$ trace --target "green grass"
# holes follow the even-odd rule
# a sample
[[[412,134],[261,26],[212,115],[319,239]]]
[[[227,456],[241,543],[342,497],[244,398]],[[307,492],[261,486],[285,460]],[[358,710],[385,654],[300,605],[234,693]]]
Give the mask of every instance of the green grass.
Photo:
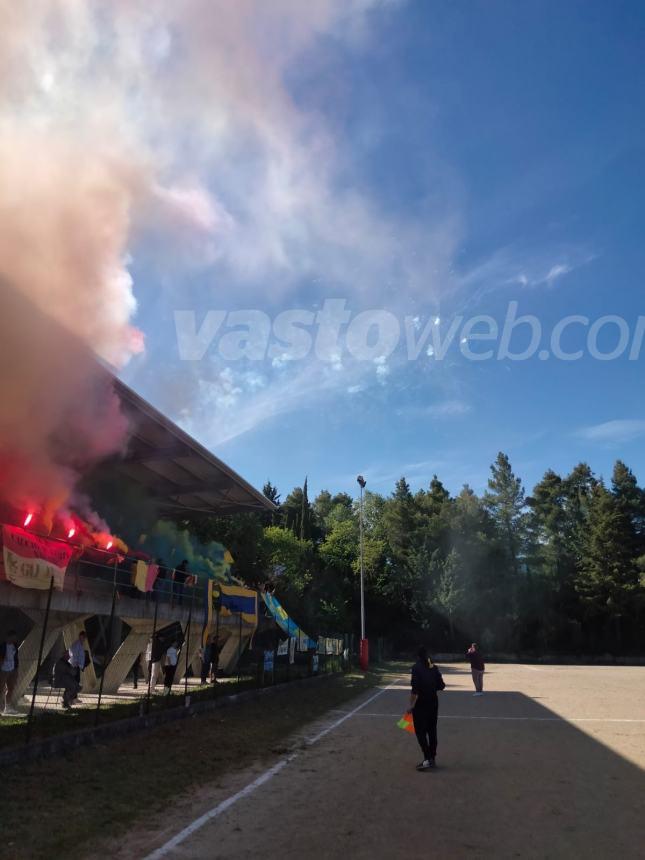
[[[96,723],[96,709],[92,707],[80,707],[67,712],[37,712],[32,722],[31,735],[32,741],[42,740],[58,734],[73,732],[94,727]],[[256,667],[252,667],[252,674],[246,673],[238,680],[198,688],[189,687],[188,691],[192,703],[208,700],[259,687]],[[99,725],[134,717],[146,712],[145,699],[114,704],[102,703],[99,718]],[[0,722],[0,749],[24,745],[26,738],[26,715],[18,717],[1,717]],[[184,689],[176,684],[170,697],[158,692],[151,697],[150,714],[184,706]],[[291,667],[290,679],[282,666],[275,673],[274,683],[308,677],[308,669],[305,665]],[[329,671],[340,669],[340,661],[329,662]]]
[[[268,697],[237,703],[188,720],[182,720],[43,761],[2,768],[3,791],[0,806],[0,860],[50,860],[97,855],[97,839],[118,836],[139,820],[164,811],[171,800],[197,786],[214,782],[223,775],[280,754],[289,735],[324,712],[342,704],[381,680],[381,672],[372,672],[364,676],[357,674],[338,675],[310,685],[285,687]]]

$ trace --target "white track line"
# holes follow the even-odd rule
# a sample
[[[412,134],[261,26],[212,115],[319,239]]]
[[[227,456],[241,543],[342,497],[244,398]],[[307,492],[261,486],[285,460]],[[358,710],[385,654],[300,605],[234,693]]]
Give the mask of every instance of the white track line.
[[[529,721],[552,722],[591,722],[614,723],[645,723],[645,719],[617,718],[585,718],[514,716],[493,716],[471,715],[445,715],[439,714],[439,719],[474,720],[507,721]],[[368,713],[359,714],[362,717],[376,717],[399,718],[400,714]]]
[[[144,860],[159,860],[165,856],[194,833],[210,821],[221,815],[238,801],[250,795],[258,788],[266,783],[297,757],[298,753],[293,753],[277,763],[235,794],[224,800],[195,820],[156,850],[145,856]],[[304,741],[307,746],[313,745],[384,693],[394,687],[400,679],[397,679],[386,687],[381,689],[360,705],[355,708],[314,736]]]

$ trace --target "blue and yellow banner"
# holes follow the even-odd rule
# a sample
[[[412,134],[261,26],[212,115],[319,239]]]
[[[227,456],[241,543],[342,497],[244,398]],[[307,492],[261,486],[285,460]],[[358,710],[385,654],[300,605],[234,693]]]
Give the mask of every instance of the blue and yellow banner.
[[[265,592],[262,596],[266,605],[279,627],[290,637],[298,639],[299,650],[307,650],[317,647],[317,642],[306,634],[289,616],[278,600],[271,594]]]
[[[215,587],[219,590],[220,595],[219,600],[219,607],[223,617],[240,614],[244,623],[257,625],[258,609],[257,598],[258,596],[256,591],[241,586],[233,585],[219,585]]]
[[[240,615],[244,624],[257,626],[258,618],[258,609],[257,592],[242,586],[219,583],[208,579],[207,586],[207,616],[205,621],[203,637],[205,642],[212,625],[213,612],[216,608],[223,618]]]

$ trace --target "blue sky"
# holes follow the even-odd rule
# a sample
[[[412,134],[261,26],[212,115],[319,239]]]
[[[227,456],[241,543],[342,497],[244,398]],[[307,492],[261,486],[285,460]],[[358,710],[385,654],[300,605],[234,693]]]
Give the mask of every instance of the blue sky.
[[[582,459],[606,477],[619,456],[645,481],[643,371],[645,359],[600,361],[587,354],[574,363],[551,359],[469,361],[461,354],[459,340],[442,362],[425,353],[409,362],[402,346],[380,361],[360,361],[342,351],[330,362],[316,358],[225,361],[215,338],[200,361],[182,361],[178,348],[175,311],[194,311],[198,328],[208,310],[259,309],[272,318],[289,309],[319,310],[325,299],[344,299],[353,313],[375,309],[424,322],[437,316],[444,333],[456,316],[490,315],[502,325],[510,301],[519,302],[519,314],[535,314],[547,333],[567,315],[619,315],[634,330],[643,305],[645,164],[645,10],[640,2],[407,2],[359,3],[354,15],[306,12],[297,3],[276,4],[275,19],[250,32],[245,20],[243,50],[230,61],[231,79],[250,68],[248,79],[195,101],[195,109],[220,120],[209,130],[172,125],[174,163],[205,186],[216,215],[212,240],[177,250],[143,230],[132,244],[130,269],[138,308],[134,321],[146,336],[146,352],[126,366],[122,378],[183,425],[256,486],[270,479],[284,495],[308,475],[310,490],[355,490],[355,475],[363,472],[371,489],[389,493],[397,477],[406,475],[413,487],[426,486],[435,471],[454,492],[465,482],[482,491],[496,452],[505,450],[529,490],[549,466],[565,473]],[[302,30],[284,46],[283,20],[300,15]],[[608,352],[617,336],[610,323],[600,333],[599,348]],[[570,329],[571,343],[583,343],[582,329]]]

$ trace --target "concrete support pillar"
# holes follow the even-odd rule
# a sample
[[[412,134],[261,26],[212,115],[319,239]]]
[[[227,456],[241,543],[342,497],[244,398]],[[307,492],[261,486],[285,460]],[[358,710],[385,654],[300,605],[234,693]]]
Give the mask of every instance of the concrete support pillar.
[[[152,637],[154,623],[153,619],[123,618],[122,621],[130,627],[130,631],[114,655],[105,672],[103,691],[109,694],[115,694],[131,670],[137,657],[144,654]],[[142,676],[147,686],[147,664],[142,664]],[[161,631],[168,625],[167,621],[157,624],[157,630]]]
[[[122,644],[123,634],[123,623],[122,619],[115,616],[113,622],[111,639],[109,645],[110,651],[114,656]]]
[[[221,634],[220,641],[225,636],[229,637],[222,644],[219,660],[219,669],[225,673],[229,674],[234,672],[240,656],[249,644],[252,637],[255,631],[255,627],[242,626],[241,633],[241,648],[240,645],[240,633],[239,629],[231,628]]]
[[[19,667],[17,681],[12,702],[16,703],[26,692],[36,673],[40,643],[43,631],[45,612],[40,610],[25,610],[25,612],[35,624],[19,647]],[[66,613],[55,612],[51,611],[49,616],[42,655],[43,662],[59,637],[70,623],[70,615]],[[88,616],[81,616],[71,622],[79,624],[79,630]]]
[[[192,672],[195,677],[199,677],[201,674],[202,660],[198,651],[192,661],[190,668]],[[201,641],[200,646],[201,648]]]
[[[203,624],[190,624],[190,650],[187,649],[185,640],[180,653],[175,678],[177,680],[184,677],[188,668],[195,659],[201,646],[201,637]],[[189,634],[186,630],[186,640]]]

